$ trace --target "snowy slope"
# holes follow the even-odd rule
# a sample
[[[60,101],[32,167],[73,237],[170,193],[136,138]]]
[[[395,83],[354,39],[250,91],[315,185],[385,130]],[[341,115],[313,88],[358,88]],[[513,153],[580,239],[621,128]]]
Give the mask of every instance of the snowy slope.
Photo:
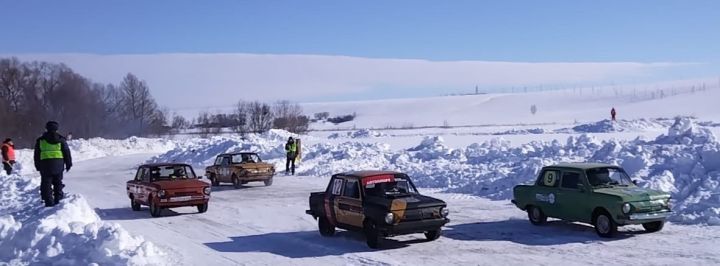
[[[486,125],[516,125],[571,124],[577,122],[589,122],[609,118],[610,107],[616,107],[619,118],[626,119],[655,118],[670,118],[680,115],[695,116],[702,120],[720,121],[720,108],[715,107],[720,96],[720,87],[717,80],[699,80],[693,81],[648,85],[589,88],[539,92],[436,97],[413,99],[400,99],[365,101],[316,103],[303,104],[306,113],[329,112],[331,116],[335,116],[356,113],[357,117],[352,121],[335,125],[331,123],[315,123],[312,128],[322,129],[343,128],[374,128],[399,127]],[[534,116],[530,111],[531,105],[536,105],[537,112]]]

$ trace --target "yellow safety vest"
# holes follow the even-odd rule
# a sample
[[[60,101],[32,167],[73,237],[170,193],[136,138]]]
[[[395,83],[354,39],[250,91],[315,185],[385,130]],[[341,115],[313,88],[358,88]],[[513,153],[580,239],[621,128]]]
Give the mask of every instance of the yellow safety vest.
[[[61,143],[51,144],[46,141],[47,140],[41,139],[39,145],[40,143],[40,159],[42,160],[53,159],[63,159],[63,156],[61,147]]]

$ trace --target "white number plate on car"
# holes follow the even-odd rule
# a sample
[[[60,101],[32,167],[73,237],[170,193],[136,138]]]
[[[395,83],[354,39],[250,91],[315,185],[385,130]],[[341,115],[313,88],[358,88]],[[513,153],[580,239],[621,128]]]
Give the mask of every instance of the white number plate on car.
[[[173,202],[187,201],[191,200],[192,197],[190,196],[183,196],[181,197],[176,197],[170,198],[170,201]]]

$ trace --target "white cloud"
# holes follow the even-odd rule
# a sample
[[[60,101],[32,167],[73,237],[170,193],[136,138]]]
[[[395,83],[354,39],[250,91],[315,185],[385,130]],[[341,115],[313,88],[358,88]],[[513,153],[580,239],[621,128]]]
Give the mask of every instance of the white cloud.
[[[126,73],[131,72],[147,81],[160,104],[175,109],[191,107],[229,106],[240,99],[253,100],[273,100],[291,98],[300,98],[308,100],[352,93],[357,94],[377,89],[396,90],[443,88],[437,95],[456,91],[460,89],[469,90],[475,86],[512,86],[554,84],[583,84],[646,76],[658,71],[679,64],[663,63],[609,62],[599,63],[538,63],[471,61],[435,61],[408,59],[377,59],[341,56],[302,55],[224,54],[149,54],[127,55],[63,54],[24,54],[16,56],[22,60],[39,60],[64,63],[80,73],[98,82],[109,83],[118,83]]]

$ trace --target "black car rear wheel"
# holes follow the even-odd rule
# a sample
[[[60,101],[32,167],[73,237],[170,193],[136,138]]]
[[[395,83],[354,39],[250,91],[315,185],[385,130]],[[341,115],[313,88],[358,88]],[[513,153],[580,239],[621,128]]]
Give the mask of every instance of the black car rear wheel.
[[[363,228],[366,239],[367,246],[373,249],[377,249],[380,248],[383,238],[379,231],[378,231],[376,226],[374,222],[368,220],[364,224],[364,228]]]
[[[336,231],[336,228],[328,221],[326,217],[319,217],[318,220],[318,225],[319,231],[322,236],[329,237],[334,235]]]
[[[208,207],[208,205],[210,204],[207,203],[203,204],[197,205],[197,209],[199,213],[205,213],[207,211]]]
[[[438,228],[438,229],[430,231],[425,232],[424,234],[425,236],[428,241],[433,241],[439,238],[440,237],[442,233],[442,229],[440,228]]]
[[[642,225],[646,232],[657,232],[663,229],[664,225],[664,221],[660,221],[656,222],[644,223]]]
[[[137,202],[133,199],[130,199],[131,203],[131,207],[133,211],[140,211],[141,209],[141,204]]]

